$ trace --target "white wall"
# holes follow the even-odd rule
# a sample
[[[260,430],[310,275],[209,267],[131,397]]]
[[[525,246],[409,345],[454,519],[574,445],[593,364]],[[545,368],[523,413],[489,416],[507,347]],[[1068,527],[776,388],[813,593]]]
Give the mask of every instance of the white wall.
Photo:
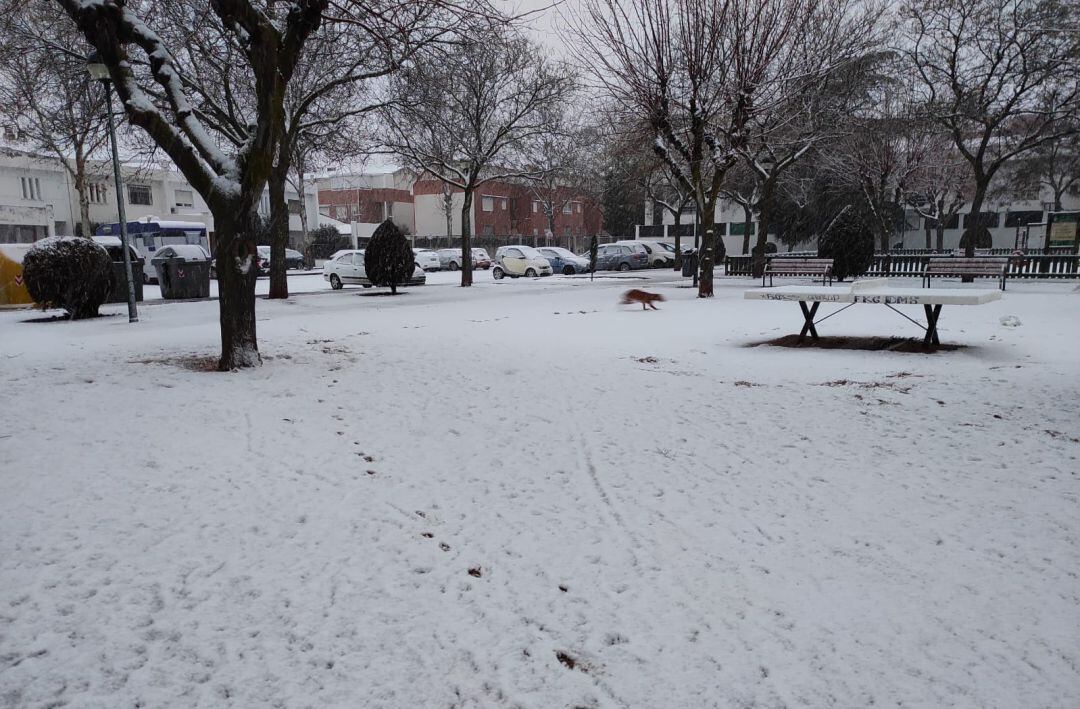
[[[414,195],[414,208],[415,228],[414,233],[418,236],[446,236],[446,223],[443,194]],[[454,235],[461,235],[461,212],[464,202],[464,193],[453,193],[452,198],[453,211],[452,220],[452,230]],[[475,196],[473,204],[479,197]]]

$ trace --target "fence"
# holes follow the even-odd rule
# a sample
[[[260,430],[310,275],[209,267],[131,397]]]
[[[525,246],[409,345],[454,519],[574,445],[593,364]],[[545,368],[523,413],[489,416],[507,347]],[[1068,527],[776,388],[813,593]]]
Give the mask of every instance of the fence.
[[[1008,276],[1012,279],[1072,279],[1080,277],[1080,256],[1075,253],[1052,253],[1048,254],[1029,254],[1010,258]],[[921,277],[931,257],[952,257],[952,254],[943,254],[932,252],[913,254],[899,252],[875,253],[871,266],[864,275],[882,277]],[[753,257],[748,255],[729,256],[724,259],[725,276],[753,276]],[[996,254],[981,251],[979,255],[1011,255],[1012,251],[1008,250],[1002,254]],[[788,254],[769,254],[767,258],[791,256]],[[809,257],[801,253],[797,257]],[[809,258],[817,255],[810,253]]]

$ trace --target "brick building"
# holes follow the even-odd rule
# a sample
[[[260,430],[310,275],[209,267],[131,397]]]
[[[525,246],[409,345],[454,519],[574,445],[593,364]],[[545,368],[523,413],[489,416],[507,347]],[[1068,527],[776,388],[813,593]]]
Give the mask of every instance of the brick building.
[[[403,170],[381,175],[337,175],[319,179],[319,209],[326,216],[348,222],[376,223],[390,217],[417,236],[445,237],[447,233],[446,203],[449,195],[451,238],[461,234],[461,210],[465,200],[461,189],[451,188],[448,195],[441,181],[428,177],[416,179]],[[583,244],[591,234],[602,232],[602,213],[585,196],[569,193],[556,193],[552,200],[556,207],[552,234],[543,204],[527,185],[508,181],[493,181],[484,184],[475,192],[472,210],[472,233],[477,236],[512,237],[527,243]]]

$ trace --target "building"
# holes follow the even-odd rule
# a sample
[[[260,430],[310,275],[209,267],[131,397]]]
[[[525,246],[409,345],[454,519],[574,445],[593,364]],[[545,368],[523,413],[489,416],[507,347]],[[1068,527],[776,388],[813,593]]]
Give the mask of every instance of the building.
[[[78,194],[67,171],[58,159],[18,149],[2,148],[0,152],[0,243],[30,243],[46,236],[75,234],[80,223]],[[214,228],[213,218],[205,202],[180,173],[170,167],[121,165],[127,221],[136,221],[147,217],[204,223],[212,236]],[[112,165],[110,161],[92,161],[89,165],[90,219],[93,225],[118,221]],[[295,191],[287,186],[286,196],[290,204],[290,241],[297,243],[302,230],[300,215],[301,201]],[[306,195],[309,230],[318,226],[317,196],[313,193]],[[260,214],[269,215],[269,196],[265,192],[259,206]]]
[[[464,202],[463,190],[452,187],[448,188],[440,180],[427,176],[418,179],[409,171],[400,169],[392,172],[376,174],[329,174],[318,177],[319,212],[323,215],[355,224],[354,234],[368,235],[377,223],[389,218],[414,236],[453,239],[461,236],[461,213]],[[513,239],[530,243],[564,244],[571,242],[582,243],[586,236],[602,231],[602,214],[585,196],[569,192],[556,195],[559,208],[555,216],[555,229],[551,230],[543,206],[527,184],[506,180],[485,182],[475,193],[471,213],[473,235]],[[447,198],[449,198],[449,235],[447,231]]]
[[[1052,205],[1048,194],[1042,194],[1039,199],[1025,199],[1021,195],[995,199],[981,215],[992,237],[992,248],[1022,248],[1041,249],[1044,245],[1046,219]],[[743,252],[744,213],[740,205],[723,199],[716,208],[716,227],[723,239],[727,254],[737,255]],[[931,244],[936,242],[935,221],[922,217],[915,209],[909,207],[891,242],[895,249],[925,249],[927,241],[926,230],[931,230]],[[644,213],[644,223],[636,228],[637,238],[674,238],[674,215],[646,201]],[[966,205],[947,222],[944,232],[944,250],[952,250],[959,248],[960,239],[971,217]],[[690,210],[682,213],[680,233],[692,240],[694,225],[694,211]],[[1063,211],[1073,211],[1080,209],[1080,195],[1066,195],[1063,200]],[[816,249],[816,243],[808,242],[795,246],[796,250]],[[751,247],[756,237],[757,217],[751,224]],[[775,243],[776,236],[770,233],[768,240]],[[778,244],[782,252],[787,248]]]

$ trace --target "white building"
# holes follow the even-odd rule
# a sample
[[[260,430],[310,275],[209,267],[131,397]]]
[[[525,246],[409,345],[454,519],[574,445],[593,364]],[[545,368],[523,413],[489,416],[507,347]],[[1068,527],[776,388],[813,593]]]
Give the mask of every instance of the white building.
[[[1046,217],[1052,203],[1048,194],[1039,195],[1045,201],[1025,199],[1019,197],[995,199],[984,207],[984,218],[988,220],[994,248],[1026,247],[1035,249],[1043,247]],[[743,253],[744,212],[738,204],[722,199],[716,207],[716,225],[723,238],[727,253],[734,255]],[[907,208],[904,228],[892,238],[892,246],[905,249],[920,249],[926,246],[925,226],[927,221],[911,208]],[[948,222],[944,233],[944,248],[949,251],[958,248],[970,209],[965,205],[957,216]],[[674,238],[674,216],[665,208],[659,225],[637,227],[638,238]],[[1068,211],[1080,210],[1080,195],[1064,195],[1062,202],[1063,210]],[[681,219],[684,237],[693,228],[694,214],[692,209],[683,213]],[[651,201],[647,201],[644,209],[645,225],[653,225],[655,209]],[[756,242],[757,221],[755,217],[751,230],[751,248]],[[816,242],[796,245],[796,250],[816,249]],[[932,243],[936,241],[936,233],[931,226]],[[774,243],[775,235],[770,234],[769,241]],[[1027,229],[1023,226],[1029,223],[1036,224]],[[787,249],[782,245],[778,245],[781,252]]]
[[[11,148],[1,148],[0,153],[0,243],[29,243],[46,236],[74,234],[80,221],[78,194],[70,177],[58,159]],[[212,235],[214,229],[213,218],[205,202],[180,173],[171,168],[122,165],[121,170],[123,180],[126,216],[128,221],[136,221],[146,217],[204,223]],[[93,161],[90,166],[90,221],[96,225],[118,222],[114,180],[111,162]],[[300,200],[295,190],[287,186],[286,195],[290,209],[290,235],[294,237],[301,233]],[[319,224],[317,192],[313,189],[306,196],[309,229],[315,229]],[[259,206],[260,214],[269,215],[269,196],[265,192]]]

